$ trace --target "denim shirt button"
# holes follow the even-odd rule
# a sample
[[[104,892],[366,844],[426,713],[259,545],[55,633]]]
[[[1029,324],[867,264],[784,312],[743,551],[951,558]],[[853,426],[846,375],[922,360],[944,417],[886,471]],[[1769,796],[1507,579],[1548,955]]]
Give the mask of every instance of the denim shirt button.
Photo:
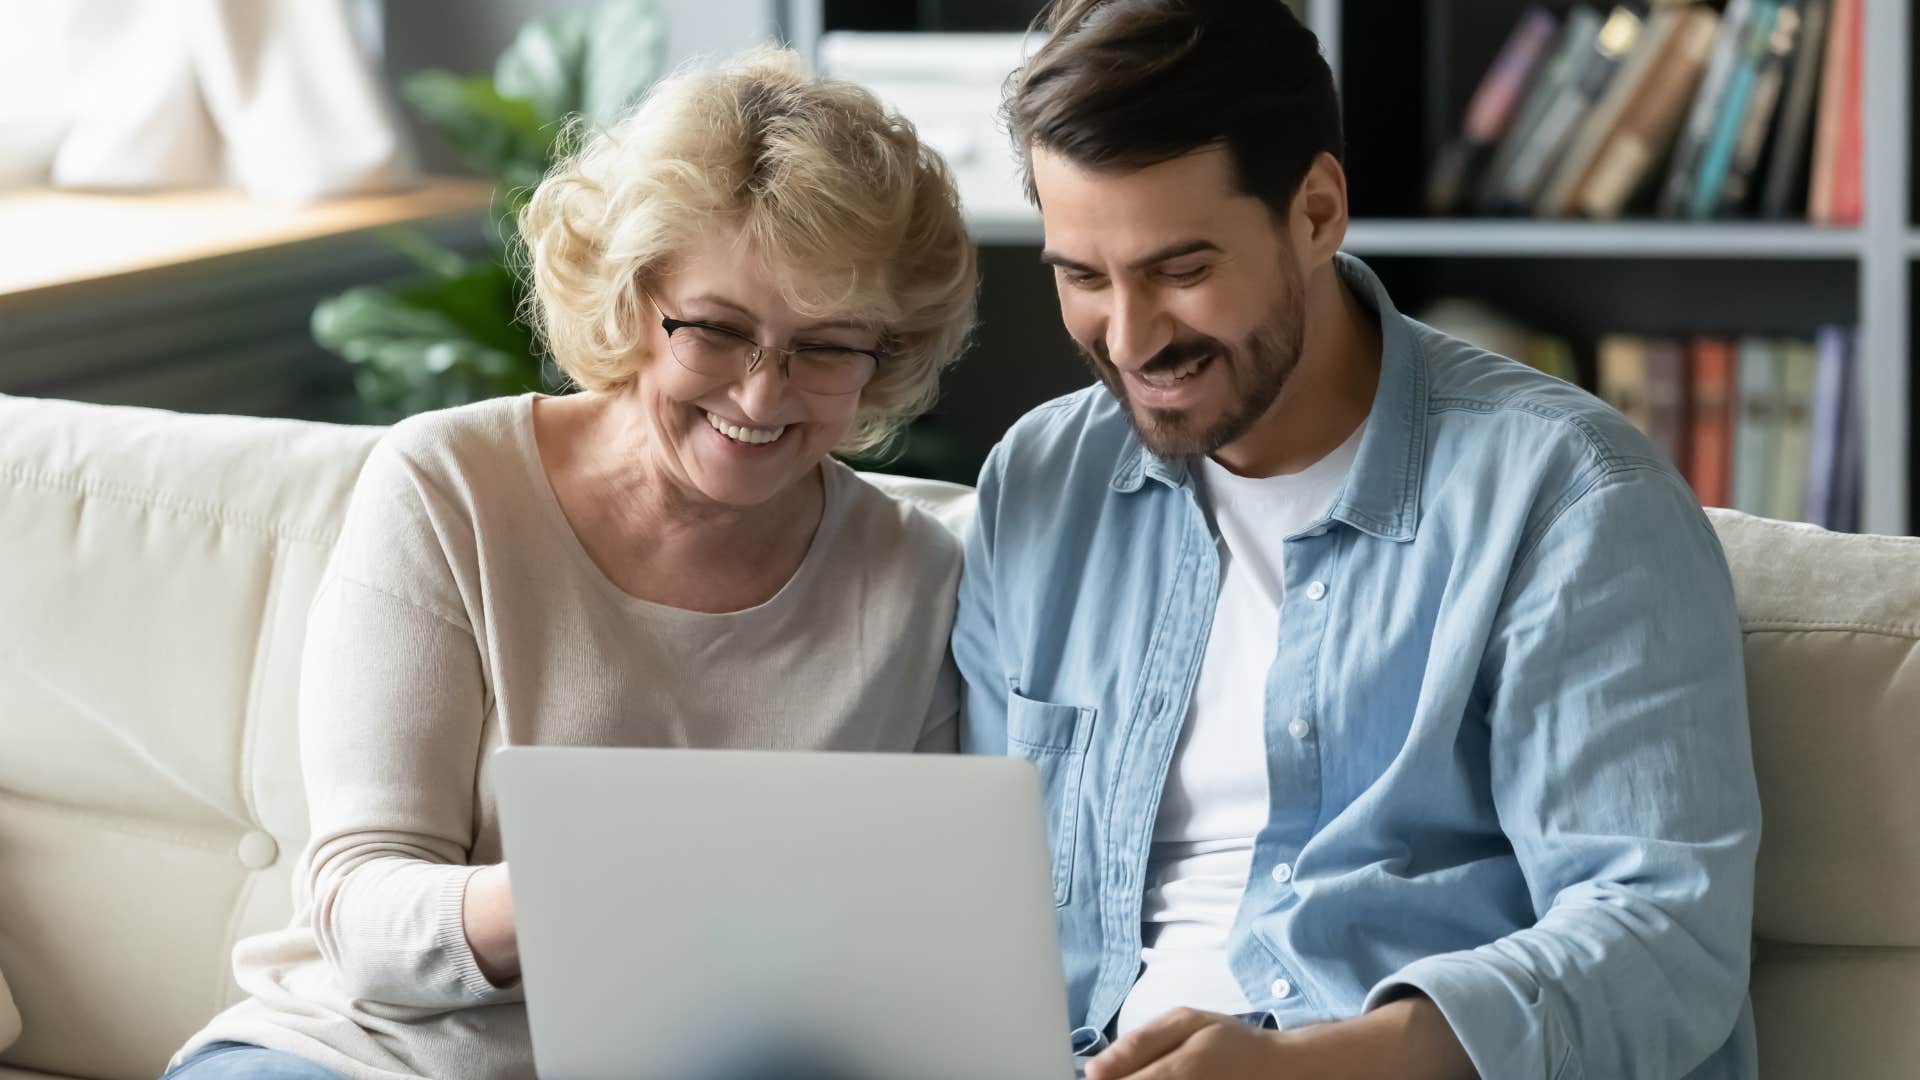
[[[1306,594],[1309,599],[1316,602],[1323,600],[1327,594],[1327,587],[1323,582],[1315,580],[1307,586]]]
[[[1289,980],[1282,978],[1274,981],[1271,987],[1273,996],[1277,999],[1284,999],[1290,996],[1292,992],[1292,986]]]
[[[1273,868],[1271,875],[1275,883],[1286,884],[1291,881],[1293,874],[1291,866],[1286,863],[1280,863]]]
[[[1304,740],[1311,731],[1311,725],[1303,718],[1296,717],[1288,726],[1288,733],[1297,740]]]

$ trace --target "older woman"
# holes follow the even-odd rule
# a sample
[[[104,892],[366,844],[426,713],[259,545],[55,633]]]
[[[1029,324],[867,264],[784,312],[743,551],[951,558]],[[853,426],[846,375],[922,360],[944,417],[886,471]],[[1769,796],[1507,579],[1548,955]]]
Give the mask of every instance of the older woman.
[[[871,447],[925,407],[972,323],[975,263],[947,170],[906,124],[857,87],[808,78],[787,53],[755,52],[719,74],[685,74],[662,83],[634,113],[553,170],[522,213],[540,324],[556,360],[584,392],[497,400],[418,417],[396,426],[367,463],[309,624],[299,721],[313,836],[297,870],[294,925],[240,944],[234,972],[249,996],[189,1041],[170,1076],[193,1080],[232,1076],[485,1078],[532,1075],[509,886],[488,772],[489,751],[511,743],[913,751],[953,744],[957,686],[945,657],[960,552],[936,522],[870,487],[828,453]],[[608,935],[645,932],[645,912]]]

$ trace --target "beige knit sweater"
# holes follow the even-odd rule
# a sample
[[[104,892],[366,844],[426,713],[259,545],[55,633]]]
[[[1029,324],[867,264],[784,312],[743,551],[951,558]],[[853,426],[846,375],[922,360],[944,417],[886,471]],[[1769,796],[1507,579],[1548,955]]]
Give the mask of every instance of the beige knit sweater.
[[[784,748],[891,751],[953,747],[958,686],[946,654],[961,554],[956,541],[928,515],[889,498],[836,462],[825,463],[824,515],[799,571],[774,598],[748,611],[704,615],[645,602],[620,591],[593,563],[567,523],[537,455],[530,394],[424,415],[399,424],[377,448],[360,477],[335,555],[310,612],[300,698],[301,751],[312,833],[295,874],[293,922],[287,929],[244,940],[234,951],[235,978],[250,998],[218,1016],[181,1051],[228,1039],[294,1052],[357,1080],[418,1076],[467,1080],[533,1075],[521,990],[494,988],[478,970],[462,930],[462,893],[472,870],[503,858],[487,758],[505,744]]]

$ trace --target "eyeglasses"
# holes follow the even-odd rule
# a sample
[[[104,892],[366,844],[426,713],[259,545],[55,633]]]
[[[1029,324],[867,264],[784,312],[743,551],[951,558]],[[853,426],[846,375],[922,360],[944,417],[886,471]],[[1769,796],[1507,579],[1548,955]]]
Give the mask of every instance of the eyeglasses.
[[[870,380],[878,365],[888,357],[884,351],[825,345],[786,347],[763,345],[737,331],[712,324],[675,319],[666,314],[649,292],[647,298],[661,316],[661,326],[667,335],[671,354],[682,367],[701,375],[732,380],[742,379],[755,371],[770,353],[779,356],[784,375],[795,389],[815,394],[836,395],[857,392]]]

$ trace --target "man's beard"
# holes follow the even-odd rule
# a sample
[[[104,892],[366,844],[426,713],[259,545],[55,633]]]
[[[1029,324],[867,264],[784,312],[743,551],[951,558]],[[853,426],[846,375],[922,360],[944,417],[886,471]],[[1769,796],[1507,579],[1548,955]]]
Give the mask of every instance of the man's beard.
[[[1123,377],[1111,362],[1104,339],[1096,340],[1092,351],[1080,348],[1082,359],[1123,406],[1140,443],[1162,459],[1213,453],[1243,437],[1270,409],[1299,362],[1304,337],[1302,297],[1297,287],[1289,287],[1267,319],[1233,347],[1210,336],[1172,342],[1143,367],[1143,372],[1173,371],[1193,358],[1211,356],[1211,364],[1223,365],[1231,384],[1232,400],[1224,412],[1210,419],[1179,409],[1138,408],[1132,403]]]

